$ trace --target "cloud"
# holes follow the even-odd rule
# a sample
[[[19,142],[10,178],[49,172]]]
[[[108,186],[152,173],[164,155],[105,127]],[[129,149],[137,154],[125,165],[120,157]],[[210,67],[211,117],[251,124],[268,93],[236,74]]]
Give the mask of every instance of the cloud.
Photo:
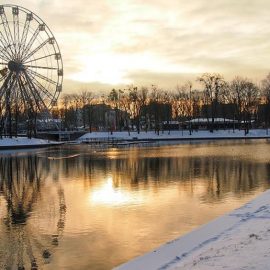
[[[177,82],[177,78],[188,79],[199,73],[208,72],[219,72],[230,78],[238,74],[256,79],[261,78],[269,71],[270,53],[270,17],[268,13],[270,2],[266,0],[221,0],[209,2],[202,0],[193,1],[177,0],[116,0],[112,1],[104,0],[99,1],[73,0],[24,0],[23,5],[38,14],[49,25],[58,41],[63,55],[65,71],[65,80],[77,81],[79,86],[84,80],[90,84],[107,87],[124,84],[128,81],[140,84],[157,83],[169,87]],[[14,5],[18,1],[10,0]]]
[[[146,71],[145,70],[142,70],[129,74],[130,77],[134,79],[135,85],[142,86],[146,86],[150,87],[152,85],[156,85],[160,87],[165,90],[171,90],[175,89],[177,85],[185,84],[188,80],[192,81],[196,81],[196,80],[199,75],[199,73],[192,73],[194,74],[186,73],[168,73],[162,72],[162,73]]]

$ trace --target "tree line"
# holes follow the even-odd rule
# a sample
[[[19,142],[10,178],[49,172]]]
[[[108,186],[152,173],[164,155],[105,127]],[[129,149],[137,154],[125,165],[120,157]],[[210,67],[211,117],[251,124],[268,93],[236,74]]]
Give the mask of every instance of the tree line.
[[[208,122],[208,127],[210,131],[214,130],[216,118],[233,119],[248,132],[253,122],[259,127],[268,128],[270,119],[270,73],[265,79],[261,81],[259,85],[247,78],[237,77],[230,81],[226,81],[220,74],[212,73],[206,73],[197,78],[197,84],[201,85],[201,90],[196,89],[190,81],[182,85],[178,85],[174,91],[170,91],[158,88],[155,84],[150,87],[139,87],[131,85],[124,89],[112,89],[107,95],[95,96],[93,92],[85,90],[75,94],[67,94],[63,95],[58,107],[53,110],[54,116],[61,119],[62,127],[64,129],[82,128],[87,129],[91,132],[94,130],[126,130],[128,131],[135,130],[139,133],[142,130],[146,131],[154,129],[158,133],[162,128],[162,123],[167,122],[176,121],[179,123],[183,123],[195,118],[206,118]]]
[[[83,129],[89,131],[108,131],[112,132],[116,130],[137,131],[137,132],[153,130],[157,133],[164,129],[164,122],[170,128],[169,123],[173,123],[181,128],[188,128],[192,132],[191,120],[197,118],[207,119],[207,128],[212,132],[216,127],[215,123],[218,119],[230,119],[238,123],[237,127],[243,128],[247,134],[252,125],[268,129],[270,118],[270,72],[258,85],[248,78],[236,77],[230,81],[226,81],[221,74],[213,73],[205,73],[198,77],[196,82],[187,82],[178,86],[173,90],[162,89],[155,85],[149,87],[130,85],[123,89],[113,89],[106,94],[98,95],[95,91],[85,90],[78,93],[68,94],[63,94],[57,106],[51,110],[54,121],[44,121],[44,114],[48,119],[48,114],[37,109],[30,114],[15,104],[8,103],[9,110],[1,110],[0,129],[0,136],[15,136],[26,132],[29,137],[36,136],[37,130],[56,129],[69,130]],[[199,89],[195,88],[199,85]]]

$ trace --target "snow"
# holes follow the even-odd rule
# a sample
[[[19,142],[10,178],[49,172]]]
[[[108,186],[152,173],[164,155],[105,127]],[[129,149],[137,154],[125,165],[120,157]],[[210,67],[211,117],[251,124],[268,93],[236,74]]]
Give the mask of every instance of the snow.
[[[188,122],[195,123],[211,123],[212,121],[212,119],[206,118],[196,118],[189,121],[185,121],[187,122],[190,123]],[[225,118],[226,119],[222,118],[214,118],[214,122],[217,123],[234,123],[232,122],[238,123],[238,120],[229,119]]]
[[[87,142],[93,140],[114,140],[112,139],[119,140],[135,140],[133,139],[142,140],[172,140],[177,140],[208,139],[227,139],[232,138],[230,139],[237,138],[270,138],[270,131],[268,136],[267,130],[263,129],[254,129],[249,131],[247,135],[244,134],[244,130],[235,130],[233,133],[233,130],[219,130],[212,133],[210,131],[202,130],[197,131],[193,131],[191,135],[189,135],[189,131],[187,130],[166,131],[162,132],[160,131],[159,135],[153,131],[145,132],[144,131],[139,133],[135,132],[131,132],[129,136],[127,131],[108,133],[110,132],[97,132],[87,133],[78,139],[78,141],[83,142]]]
[[[254,269],[258,270],[269,269],[270,261],[270,190],[268,190],[254,200],[248,203],[242,207],[203,226],[186,235],[168,243],[149,253],[135,259],[114,269],[117,270],[133,270],[137,269],[158,270],[188,270],[192,269],[196,270],[211,270],[228,269],[249,270]]]
[[[15,137],[11,138],[3,137],[4,138],[0,139],[0,148],[4,148],[13,147],[11,148],[21,147],[19,148],[26,147],[42,146],[58,144],[58,142],[56,142],[48,140],[33,138],[30,139],[26,137]]]

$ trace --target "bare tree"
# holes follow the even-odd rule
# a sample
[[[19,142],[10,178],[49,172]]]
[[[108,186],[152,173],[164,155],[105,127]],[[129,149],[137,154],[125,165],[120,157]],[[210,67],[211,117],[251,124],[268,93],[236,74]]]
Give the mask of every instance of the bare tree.
[[[74,102],[73,97],[74,99],[74,95],[70,94],[65,94],[64,96],[63,94],[61,101],[63,110],[62,108],[62,110],[61,115],[64,129],[69,129],[75,126],[75,119]]]
[[[155,132],[159,135],[160,130],[161,114],[160,110],[159,109],[159,105],[162,101],[163,97],[162,95],[162,91],[155,85],[152,85],[150,97],[150,104],[151,104],[153,108],[154,118],[155,128]]]
[[[256,109],[258,100],[259,90],[257,86],[252,82],[247,79],[242,78],[240,77],[236,77],[231,83],[230,87],[232,92],[233,97],[237,106],[237,112],[239,125],[239,127],[241,122],[243,121],[245,129],[245,134],[247,134],[251,125],[251,117],[253,113],[253,116]]]
[[[251,128],[251,124],[252,116],[254,117],[255,113],[257,112],[258,98],[259,93],[259,89],[253,82],[249,81],[248,81],[246,85],[245,93],[244,98],[244,104],[245,120],[246,124],[245,127],[245,131],[246,135],[248,133],[250,128]]]
[[[92,93],[86,90],[82,90],[79,94],[79,105],[82,111],[82,118],[83,126],[85,129],[86,125],[87,111],[87,106],[89,102],[89,99],[92,95]]]
[[[270,119],[270,72],[263,81],[262,79],[262,94],[265,100],[262,102],[265,103],[265,109],[263,113],[264,114],[264,118],[265,126],[267,130],[267,134],[268,132],[269,125]]]
[[[223,87],[225,83],[223,77],[219,74],[214,74],[206,73],[199,77],[198,80],[204,86],[204,90],[206,99],[206,104],[210,104],[211,108],[211,115],[212,121],[210,127],[210,132],[213,132],[214,124],[214,120],[216,116],[218,101],[219,103],[220,92]]]
[[[123,90],[120,90],[112,89],[109,94],[108,97],[108,103],[111,105],[115,112],[115,117],[116,129],[119,128],[120,115],[119,108],[120,92]]]
[[[142,109],[147,103],[148,89],[144,87],[138,89],[138,87],[130,86],[128,90],[129,92],[129,99],[131,106],[132,115],[135,121],[138,134],[140,133],[141,125],[141,111]]]
[[[176,92],[174,95],[174,101],[175,103],[173,107],[174,107],[174,113],[176,117],[179,121],[188,117],[188,103],[189,97],[187,92],[185,86],[177,86],[176,91]]]
[[[130,123],[131,107],[129,96],[129,92],[128,94],[126,90],[121,90],[120,94],[119,103],[119,107],[121,111],[122,115],[121,118],[123,121],[122,127],[125,128],[126,126],[129,135],[130,137]]]
[[[176,89],[176,93],[174,97],[176,101],[175,107],[175,111],[177,111],[178,119],[178,121],[183,121],[188,120],[189,122],[189,129],[190,135],[192,131],[191,120],[193,118],[194,106],[194,91],[192,91],[192,83],[189,81],[183,85],[179,86],[179,84]]]

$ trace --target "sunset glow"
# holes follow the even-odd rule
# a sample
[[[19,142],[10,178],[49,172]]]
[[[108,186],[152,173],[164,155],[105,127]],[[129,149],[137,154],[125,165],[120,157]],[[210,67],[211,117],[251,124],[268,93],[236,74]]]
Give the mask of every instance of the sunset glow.
[[[115,206],[129,204],[142,203],[143,199],[137,194],[135,198],[130,192],[122,190],[123,189],[117,189],[113,187],[113,181],[111,177],[109,177],[105,183],[100,187],[92,191],[89,198],[91,203],[111,206]]]
[[[141,0],[111,1],[87,1],[83,0],[73,1],[41,1],[25,0],[22,5],[38,14],[47,23],[54,33],[62,52],[64,63],[65,76],[64,87],[67,92],[86,85],[93,89],[110,89],[117,85],[121,86],[129,84],[146,85],[155,84],[161,87],[171,88],[189,79],[194,80],[203,72],[219,72],[229,79],[237,75],[249,77],[254,80],[261,80],[269,71],[268,65],[270,58],[269,26],[270,19],[267,11],[270,3],[264,0],[256,1],[244,1],[223,0],[212,3],[208,7],[205,1],[187,2],[183,0],[174,0],[170,1],[160,0],[156,1],[150,0],[146,2]],[[11,4],[21,4],[14,0],[10,0]]]

